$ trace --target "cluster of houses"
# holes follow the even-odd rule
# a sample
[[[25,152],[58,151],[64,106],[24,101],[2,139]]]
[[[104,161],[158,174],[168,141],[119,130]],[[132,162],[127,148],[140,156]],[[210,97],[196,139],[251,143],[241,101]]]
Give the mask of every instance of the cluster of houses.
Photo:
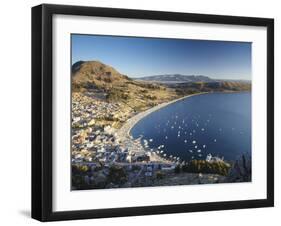
[[[121,106],[117,103],[111,103],[106,101],[101,98],[97,98],[93,95],[89,96],[81,94],[75,94],[72,98],[72,165],[80,166],[84,165],[89,169],[84,176],[84,182],[89,184],[97,182],[96,180],[106,179],[112,166],[122,167],[127,176],[127,187],[137,184],[149,183],[150,179],[155,178],[160,172],[167,173],[175,170],[175,163],[156,161],[155,162],[151,152],[145,151],[143,146],[139,140],[133,140],[125,142],[118,138],[116,124],[127,120],[128,116],[122,112]]]

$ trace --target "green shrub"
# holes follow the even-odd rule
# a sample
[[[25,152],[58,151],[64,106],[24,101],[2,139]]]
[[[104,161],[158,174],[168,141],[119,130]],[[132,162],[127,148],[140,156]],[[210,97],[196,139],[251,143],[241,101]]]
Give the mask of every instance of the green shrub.
[[[113,183],[122,184],[126,182],[127,180],[127,174],[125,170],[121,167],[117,166],[112,166],[109,168],[108,181]]]
[[[163,179],[164,177],[164,173],[160,171],[157,171],[156,174],[156,178],[159,179]]]
[[[225,176],[228,174],[230,167],[231,166],[227,163],[223,161],[207,162],[209,161],[201,160],[191,160],[186,164],[182,166],[182,171],[192,173],[200,173],[215,174],[219,174]]]

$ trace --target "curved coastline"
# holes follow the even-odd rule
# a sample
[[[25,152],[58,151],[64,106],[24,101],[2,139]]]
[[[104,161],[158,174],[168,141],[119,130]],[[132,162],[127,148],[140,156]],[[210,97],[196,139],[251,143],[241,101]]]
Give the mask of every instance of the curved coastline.
[[[175,164],[170,160],[165,158],[160,155],[150,151],[141,144],[140,138],[134,139],[130,134],[131,129],[141,120],[150,114],[167,106],[174,103],[179,101],[196,95],[201,95],[209,93],[207,92],[201,92],[203,93],[198,93],[185,96],[171,101],[160,104],[149,109],[145,111],[139,113],[134,116],[127,121],[116,133],[116,138],[124,145],[123,147],[128,149],[135,154],[141,154],[148,153],[150,156],[150,161],[153,162],[164,163]]]
[[[198,93],[185,96],[171,101],[162,103],[137,114],[128,120],[117,132],[119,137],[129,137],[131,138],[130,132],[131,130],[137,123],[150,114],[159,110],[169,105],[185,99],[190,97],[200,95],[207,94],[210,92],[200,92],[202,93]]]
[[[212,92],[200,92],[202,93],[198,93],[185,96],[182,97],[168,102],[162,103],[158,105],[139,113],[135,115],[129,119],[127,121],[115,134],[116,138],[122,143],[123,148],[127,148],[130,152],[138,155],[139,154],[148,154],[150,157],[150,161],[152,162],[165,163],[174,164],[176,163],[172,160],[164,157],[154,151],[153,150],[143,146],[141,142],[141,137],[137,138],[133,138],[131,134],[130,133],[131,129],[140,121],[150,114],[159,110],[169,105],[188,98],[194,96],[207,94],[214,93]],[[236,93],[234,92],[229,92],[232,93]]]

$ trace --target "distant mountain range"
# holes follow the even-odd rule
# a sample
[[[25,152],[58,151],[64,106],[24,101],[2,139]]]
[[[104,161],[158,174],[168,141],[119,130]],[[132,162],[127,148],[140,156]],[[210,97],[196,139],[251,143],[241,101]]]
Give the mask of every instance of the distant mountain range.
[[[150,81],[160,82],[165,83],[174,83],[191,82],[210,82],[214,81],[210,78],[206,76],[200,75],[191,75],[173,74],[165,74],[161,75],[156,75],[137,78],[137,80]]]
[[[241,82],[250,83],[250,81],[244,80],[230,80],[224,79],[226,80],[213,79],[207,76],[201,75],[191,75],[173,74],[165,74],[161,75],[157,75],[142,77],[135,79],[137,80],[154,82],[159,83],[180,83],[199,82],[209,83],[216,82],[220,82],[224,81],[233,82]]]

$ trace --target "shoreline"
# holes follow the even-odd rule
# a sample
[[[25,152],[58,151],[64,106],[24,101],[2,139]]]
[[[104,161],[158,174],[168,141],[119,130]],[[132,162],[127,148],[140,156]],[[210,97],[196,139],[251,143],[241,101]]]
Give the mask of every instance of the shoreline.
[[[156,153],[151,152],[151,151],[144,147],[143,146],[140,142],[140,138],[133,138],[131,134],[130,133],[131,129],[140,121],[150,114],[159,110],[169,105],[188,98],[193,96],[202,95],[213,93],[238,93],[241,91],[228,91],[226,92],[202,92],[188,95],[166,102],[160,104],[141,112],[140,112],[129,119],[127,121],[117,132],[116,130],[116,136],[120,142],[121,140],[121,142],[126,145],[123,147],[133,149],[135,154],[142,153],[150,153],[151,155],[151,161],[153,162],[172,163],[173,161],[167,159]],[[250,91],[244,91],[247,92],[252,92]]]
[[[185,99],[193,96],[209,94],[216,93],[226,93],[224,94],[233,93],[250,92],[252,91],[224,91],[220,92],[203,92],[192,94],[178,98],[177,99],[162,103],[146,110],[138,113],[132,117],[128,119],[126,123],[119,129],[117,133],[121,133],[121,135],[130,136],[131,136],[130,133],[131,129],[141,120],[150,114],[159,110],[169,105]]]
[[[167,102],[162,103],[146,110],[139,113],[135,115],[129,119],[127,121],[118,131],[118,135],[122,136],[127,136],[131,137],[130,132],[133,127],[141,120],[150,114],[159,110],[169,105],[185,99],[193,96],[202,95],[210,93],[211,92],[202,92],[200,93],[192,94]]]
[[[116,132],[116,136],[120,142],[121,141],[125,146],[125,148],[129,148],[136,154],[144,153],[148,153],[150,154],[151,162],[172,163],[175,161],[169,160],[154,152],[149,151],[149,150],[142,145],[139,138],[134,139],[130,134],[131,129],[141,120],[150,114],[159,110],[169,105],[185,99],[193,96],[206,94],[210,92],[203,92],[201,93],[191,94],[171,101],[162,103],[137,114],[132,117]]]

